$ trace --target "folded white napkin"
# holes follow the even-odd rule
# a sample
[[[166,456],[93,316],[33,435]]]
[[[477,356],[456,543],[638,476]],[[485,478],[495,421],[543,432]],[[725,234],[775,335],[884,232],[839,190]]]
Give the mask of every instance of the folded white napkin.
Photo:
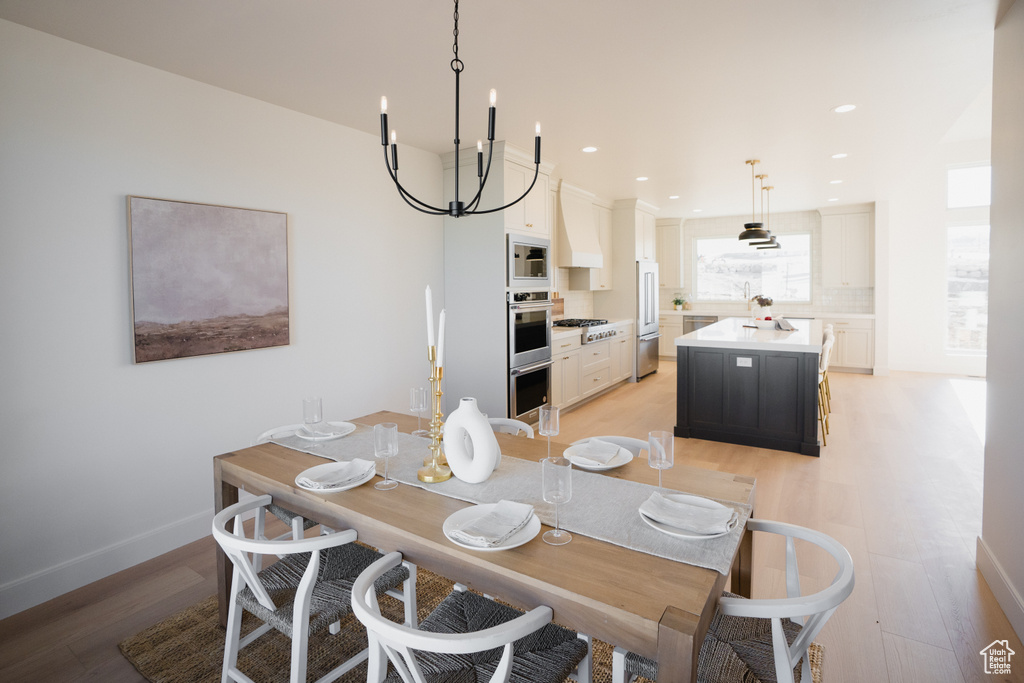
[[[325,489],[342,487],[355,482],[367,476],[370,470],[375,468],[374,462],[356,458],[351,461],[337,463],[337,468],[333,467],[315,476],[301,476],[297,478],[296,483],[305,488],[316,489]]]
[[[474,519],[463,526],[449,532],[450,537],[463,544],[480,547],[492,547],[500,545],[525,526],[533,516],[533,506],[528,504],[505,500],[501,500],[496,504],[495,508],[486,514]]]
[[[703,535],[719,534],[729,531],[731,521],[736,515],[735,510],[729,507],[715,508],[708,508],[676,500],[672,500],[656,492],[639,507],[640,512],[655,521],[680,529]]]
[[[618,455],[620,448],[618,445],[598,439],[593,439],[574,448],[573,458],[579,464],[594,466],[602,466],[606,465],[614,458]]]

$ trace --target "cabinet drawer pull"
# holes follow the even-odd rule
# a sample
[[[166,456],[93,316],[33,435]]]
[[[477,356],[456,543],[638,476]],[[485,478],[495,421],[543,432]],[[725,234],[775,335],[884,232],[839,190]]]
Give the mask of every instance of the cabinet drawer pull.
[[[567,344],[563,344],[559,347],[561,348],[565,348],[573,345],[570,343]]]
[[[524,225],[527,226],[525,227],[532,228],[534,224],[528,223]]]

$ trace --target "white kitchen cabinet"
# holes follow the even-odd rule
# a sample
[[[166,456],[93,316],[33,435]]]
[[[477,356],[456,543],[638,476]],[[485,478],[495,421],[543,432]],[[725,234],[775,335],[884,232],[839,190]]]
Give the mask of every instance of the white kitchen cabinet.
[[[586,344],[581,347],[582,365],[582,398],[588,398],[611,385],[611,343],[609,339],[597,342]]]
[[[610,360],[610,371],[611,383],[629,379],[633,372],[633,340],[633,327],[630,322],[616,326],[616,335],[609,340],[611,345]]]
[[[823,324],[833,324],[833,330],[835,334],[835,340],[830,361],[830,368],[842,368],[873,369],[874,331],[874,321],[869,319],[848,318],[823,319]]]
[[[636,260],[656,260],[657,256],[656,241],[657,241],[656,228],[656,220],[654,214],[641,210],[637,210],[635,219],[636,231]]]
[[[683,278],[684,270],[683,265],[681,236],[682,232],[682,219],[678,218],[671,219],[659,219],[656,223],[656,253],[659,266],[659,283],[662,288],[683,288]]]
[[[821,237],[822,257],[822,283],[824,288],[835,288],[852,287],[864,288],[873,287],[871,235],[871,222],[869,212],[844,214],[824,215],[822,219]]]
[[[659,339],[659,357],[672,360],[676,360],[677,355],[675,339],[683,334],[683,321],[681,316],[663,317],[659,322],[659,332],[661,336]]]
[[[553,360],[551,378],[551,404],[558,407],[565,407],[579,400],[581,393],[581,381],[582,375],[581,354],[578,346],[573,350],[563,352],[555,355]]]
[[[574,290],[607,291],[612,289],[612,262],[613,256],[611,243],[612,239],[611,231],[612,213],[610,209],[593,204],[594,222],[598,229],[598,236],[603,258],[603,268],[569,268],[569,289]]]
[[[533,234],[549,239],[551,235],[549,220],[550,212],[549,208],[550,196],[548,175],[542,169],[532,190],[523,200],[504,211],[505,229],[510,232]],[[535,170],[533,166],[525,166],[512,159],[506,158],[504,162],[504,186],[505,202],[511,201],[521,195],[533,180]]]

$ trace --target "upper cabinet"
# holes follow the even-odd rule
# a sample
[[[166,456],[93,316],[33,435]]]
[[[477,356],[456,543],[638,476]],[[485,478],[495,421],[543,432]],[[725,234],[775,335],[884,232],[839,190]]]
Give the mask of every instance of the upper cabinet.
[[[636,219],[636,260],[657,260],[656,237],[656,221],[654,213],[647,212],[638,208]]]
[[[683,265],[682,232],[683,218],[669,218],[667,219],[658,219],[656,223],[656,259],[659,265],[660,286],[666,288],[682,288],[684,269]]]
[[[861,212],[823,215],[821,231],[822,239],[822,283],[824,288],[841,288],[846,287],[867,288],[873,286],[871,216],[868,211]]]
[[[543,166],[531,191],[523,200],[504,211],[506,231],[531,234],[551,238],[551,227],[549,223],[549,177]],[[507,202],[519,196],[533,183],[535,171],[533,164],[525,165],[517,158],[506,153],[504,161],[504,192]]]

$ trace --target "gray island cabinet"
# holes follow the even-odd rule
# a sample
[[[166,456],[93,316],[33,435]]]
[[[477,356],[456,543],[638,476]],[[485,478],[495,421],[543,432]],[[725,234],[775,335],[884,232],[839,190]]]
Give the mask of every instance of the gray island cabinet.
[[[677,411],[675,435],[800,453],[813,456],[819,456],[817,402],[818,362],[822,344],[822,322],[815,320],[791,320],[794,331],[754,329],[750,318],[728,318],[677,338]]]

